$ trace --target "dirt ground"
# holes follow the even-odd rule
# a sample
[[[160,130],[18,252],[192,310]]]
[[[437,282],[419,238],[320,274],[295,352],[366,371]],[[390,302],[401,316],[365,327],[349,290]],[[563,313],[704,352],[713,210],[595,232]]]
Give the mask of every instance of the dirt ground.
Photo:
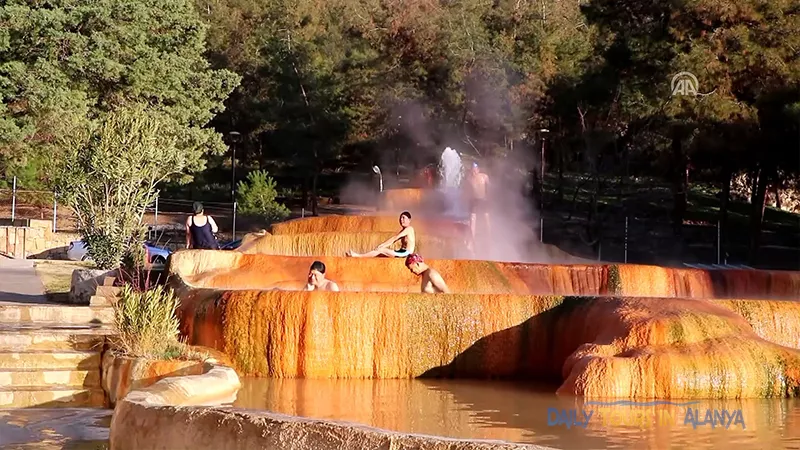
[[[90,262],[83,262],[64,260],[36,260],[34,263],[34,268],[44,287],[45,293],[49,301],[60,302],[64,300],[68,295],[70,290],[72,273],[77,269],[91,269],[95,267],[94,263]]]

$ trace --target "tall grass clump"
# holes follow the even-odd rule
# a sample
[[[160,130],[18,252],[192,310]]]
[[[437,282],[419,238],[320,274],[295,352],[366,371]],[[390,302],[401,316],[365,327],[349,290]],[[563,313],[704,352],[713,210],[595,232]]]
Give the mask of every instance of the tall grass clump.
[[[112,340],[112,344],[117,352],[130,357],[154,359],[174,359],[185,355],[186,346],[178,340],[179,331],[179,322],[176,313],[179,303],[178,297],[170,290],[161,285],[156,285],[150,289],[140,290],[127,283],[121,290],[120,296],[114,307],[117,336]]]

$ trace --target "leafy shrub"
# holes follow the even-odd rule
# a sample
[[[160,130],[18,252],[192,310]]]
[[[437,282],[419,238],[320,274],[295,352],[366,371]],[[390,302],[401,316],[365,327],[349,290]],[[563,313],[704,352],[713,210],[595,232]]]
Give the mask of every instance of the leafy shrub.
[[[247,183],[243,182],[239,182],[238,186],[239,200],[239,209],[242,214],[257,216],[264,219],[269,223],[283,220],[289,216],[290,212],[286,206],[276,201],[277,193],[275,181],[270,177],[266,171],[259,170],[249,173],[247,179]]]
[[[290,187],[283,187],[281,188],[280,188],[278,193],[279,195],[287,200],[289,200],[293,199],[298,196],[298,191],[296,188]]]
[[[127,356],[134,357],[156,359],[171,359],[183,354],[185,346],[178,340],[179,330],[179,321],[175,313],[180,302],[175,294],[160,284],[150,289],[140,290],[130,284],[122,287],[120,297],[114,307],[114,320],[117,330],[117,334],[112,340],[112,344],[117,351]]]
[[[87,245],[87,252],[100,269],[117,269],[126,253],[142,245],[142,218],[147,206],[151,204],[157,194],[156,186],[163,181],[182,175],[190,166],[185,150],[179,144],[175,121],[144,105],[131,105],[111,112],[96,123],[74,126],[60,139],[60,155],[52,160],[51,183],[65,203],[76,212],[78,228]]]
[[[96,231],[92,229],[85,230],[83,234],[83,240],[86,245],[87,253],[99,268],[106,269],[111,269],[117,266],[122,259],[126,249],[126,238],[118,232],[114,232],[114,228],[119,228],[111,226],[102,231]]]

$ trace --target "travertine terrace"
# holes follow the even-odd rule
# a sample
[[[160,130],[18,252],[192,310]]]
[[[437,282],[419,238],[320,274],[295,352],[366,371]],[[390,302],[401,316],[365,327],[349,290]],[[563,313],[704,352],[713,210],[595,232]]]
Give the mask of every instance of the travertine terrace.
[[[459,293],[506,293],[552,295],[609,295],[651,297],[684,297],[701,299],[724,298],[768,298],[789,300],[800,298],[800,273],[775,271],[731,270],[707,270],[687,268],[666,268],[657,266],[614,264],[531,264],[465,260],[443,260],[427,258],[428,262],[441,273],[453,291]],[[373,258],[355,259],[346,257],[288,256],[254,253],[261,241],[269,239],[268,235],[253,240],[251,246],[243,252],[180,251],[171,257],[170,269],[174,277],[189,287],[235,290],[249,289],[264,290],[278,289],[295,290],[305,287],[307,270],[313,260],[322,259],[328,268],[328,274],[344,291],[418,292],[419,282],[405,267],[402,259]]]
[[[800,273],[745,270],[704,270],[616,264],[530,264],[444,259],[428,260],[447,280],[453,294],[419,294],[418,279],[409,273],[400,259],[356,259],[329,255],[345,245],[379,243],[396,225],[389,217],[307,218],[276,226],[269,235],[248,238],[241,252],[180,251],[170,261],[171,282],[182,294],[182,330],[190,343],[216,348],[228,354],[241,374],[278,378],[314,378],[507,377],[558,381],[558,394],[624,398],[746,398],[795,396],[800,394],[800,302]],[[301,292],[310,262],[321,258],[343,293]],[[442,250],[463,237],[453,226],[419,220],[419,230],[445,230],[419,239]]]

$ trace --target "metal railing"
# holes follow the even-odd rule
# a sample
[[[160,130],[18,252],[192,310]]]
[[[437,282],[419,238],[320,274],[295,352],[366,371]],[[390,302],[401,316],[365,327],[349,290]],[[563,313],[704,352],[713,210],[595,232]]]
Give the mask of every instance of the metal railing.
[[[59,213],[62,217],[72,215],[71,211],[60,211],[55,192],[42,190],[20,189],[15,176],[12,182],[12,189],[0,189],[0,215],[9,217],[13,223],[23,219],[48,220],[52,222],[52,232],[58,231]]]
[[[586,220],[577,217],[569,220],[544,215],[531,225],[537,229],[538,241],[555,244],[560,247],[578,249],[584,258],[613,262],[660,264],[732,266],[750,267],[746,263],[747,246],[737,237],[747,231],[730,226],[724,231],[719,223],[682,224],[679,231],[681,238],[676,237],[674,226],[666,218],[618,217],[608,217],[596,224],[592,236],[587,236]],[[52,191],[21,189],[15,177],[11,189],[0,189],[0,217],[10,217],[13,223],[22,219],[51,220],[53,232],[75,230],[75,217],[71,209],[58,202],[58,196]],[[166,234],[177,240],[183,231],[186,217],[192,213],[193,200],[159,197],[146,210],[143,220],[148,226],[148,239],[158,239]],[[214,217],[223,235],[237,239],[238,204],[234,202],[202,202],[206,213]],[[783,231],[763,232],[759,251],[768,249],[775,254],[787,254],[800,248],[800,234],[788,236]],[[245,220],[243,229],[249,225]],[[300,215],[305,216],[305,209]]]
[[[59,203],[57,194],[51,191],[20,188],[17,177],[13,177],[10,189],[0,189],[0,217],[10,217],[12,224],[22,219],[47,220],[52,221],[52,232],[75,229],[75,217],[72,210]],[[165,225],[164,220],[164,215],[191,215],[193,200],[177,199],[156,197],[155,202],[146,208],[143,220],[151,230],[157,230]],[[206,213],[213,215],[220,226],[230,231],[234,239],[236,235],[238,203],[234,202],[202,202]]]

